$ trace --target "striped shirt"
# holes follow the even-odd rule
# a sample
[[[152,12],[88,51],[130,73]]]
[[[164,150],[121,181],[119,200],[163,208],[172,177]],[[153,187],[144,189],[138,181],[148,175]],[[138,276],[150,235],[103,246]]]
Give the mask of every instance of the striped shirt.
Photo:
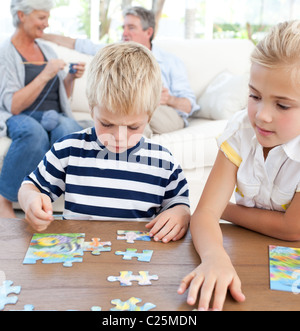
[[[34,172],[24,179],[24,183],[32,183],[43,193],[49,196],[53,202],[63,194],[65,195],[65,209],[64,213],[66,217],[91,220],[149,221],[162,212],[177,205],[189,205],[189,194],[188,185],[182,170],[169,151],[143,137],[136,146],[120,154],[111,153],[98,139],[94,127],[80,132],[69,135],[59,140],[47,154]]]

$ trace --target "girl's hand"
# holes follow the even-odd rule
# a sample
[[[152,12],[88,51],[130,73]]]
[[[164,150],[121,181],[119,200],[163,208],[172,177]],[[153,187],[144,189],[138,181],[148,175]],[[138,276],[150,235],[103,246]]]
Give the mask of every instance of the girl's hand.
[[[227,295],[228,289],[236,301],[241,302],[245,301],[245,297],[241,290],[241,282],[228,256],[222,254],[222,255],[213,257],[209,261],[205,262],[205,261],[191,273],[184,278],[178,290],[178,294],[184,294],[187,289],[190,288],[189,290],[187,302],[190,305],[195,305],[197,300],[198,294],[201,291],[198,310],[203,311],[207,311],[214,292],[214,300],[212,310],[221,311],[223,307]]]

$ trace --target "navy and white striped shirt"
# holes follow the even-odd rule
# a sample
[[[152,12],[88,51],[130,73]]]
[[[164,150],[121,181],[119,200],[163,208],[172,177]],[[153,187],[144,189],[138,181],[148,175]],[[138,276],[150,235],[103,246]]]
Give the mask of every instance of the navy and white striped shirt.
[[[136,146],[120,154],[112,153],[98,141],[94,127],[80,132],[72,134],[59,140],[47,154],[36,170],[25,179],[24,183],[33,183],[42,193],[46,194],[54,201],[65,193],[65,208],[64,215],[74,218],[92,220],[148,221],[154,218],[160,213],[176,205],[189,205],[189,194],[188,185],[182,170],[169,151],[148,139],[142,138]]]

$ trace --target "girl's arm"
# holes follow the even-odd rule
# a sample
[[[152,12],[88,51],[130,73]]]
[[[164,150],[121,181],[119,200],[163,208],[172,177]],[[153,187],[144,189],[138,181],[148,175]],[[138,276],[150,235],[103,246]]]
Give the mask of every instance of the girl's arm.
[[[292,241],[300,241],[300,193],[296,193],[290,206],[285,213],[254,208],[249,208],[229,203],[223,214],[222,218],[226,220],[249,229],[281,240]]]
[[[201,290],[199,305],[199,310],[207,310],[214,291],[215,291],[215,297],[213,309],[221,311],[229,288],[236,301],[244,301],[245,298],[241,291],[241,283],[223,246],[223,238],[219,223],[220,218],[230,199],[236,185],[237,167],[220,151],[204,190],[198,206],[191,220],[191,231],[194,245],[202,261],[201,265],[183,279],[182,283],[178,291],[179,294],[183,294],[189,286],[188,304],[195,305],[199,291]]]

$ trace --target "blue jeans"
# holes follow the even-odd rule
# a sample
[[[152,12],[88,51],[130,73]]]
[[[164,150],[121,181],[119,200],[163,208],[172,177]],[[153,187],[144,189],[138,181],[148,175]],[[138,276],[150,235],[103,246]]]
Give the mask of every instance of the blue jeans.
[[[42,127],[40,123],[43,115],[43,111],[37,111],[32,114],[25,112],[19,115],[10,117],[6,123],[8,131],[8,136],[12,139],[12,143],[6,156],[0,176],[0,194],[9,201],[18,202],[18,191],[25,177],[35,170],[38,165],[45,155],[56,141],[64,136],[82,129],[76,121],[60,114],[58,126],[49,133]]]

